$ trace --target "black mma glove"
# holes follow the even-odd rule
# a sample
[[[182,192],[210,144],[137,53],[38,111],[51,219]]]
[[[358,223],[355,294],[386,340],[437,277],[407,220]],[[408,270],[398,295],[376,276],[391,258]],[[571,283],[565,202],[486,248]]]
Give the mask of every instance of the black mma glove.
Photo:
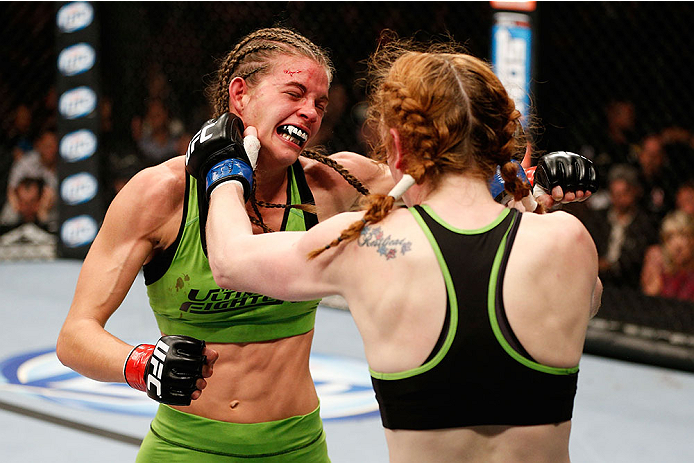
[[[243,185],[245,201],[250,197],[253,178],[253,166],[244,149],[243,138],[244,125],[239,117],[228,112],[216,119],[210,119],[192,139],[189,145],[186,155],[186,171],[192,176],[205,185],[205,199],[209,201],[210,194],[215,187],[222,183],[233,180],[239,181]]]
[[[200,236],[203,251],[206,256],[206,225],[210,195],[213,189],[224,182],[233,181],[239,181],[243,187],[245,201],[249,198],[252,190],[253,172],[257,158],[259,143],[255,137],[246,137],[254,139],[257,145],[251,153],[252,161],[244,148],[244,141],[249,142],[243,138],[244,125],[240,118],[234,114],[226,113],[216,119],[210,119],[203,126],[192,138],[187,151],[185,166],[187,172],[197,180],[197,194],[199,214]]]
[[[146,391],[149,397],[161,403],[173,405],[191,405],[191,394],[197,389],[196,382],[202,375],[202,368],[206,361],[206,357],[202,355],[205,345],[205,341],[186,336],[162,336],[155,345],[147,344],[140,344],[131,351],[124,365],[124,376],[127,384],[137,390]]]
[[[564,192],[574,192],[578,190],[589,191],[594,194],[598,188],[598,184],[597,173],[593,165],[592,161],[580,155],[574,153],[563,151],[557,151],[545,155],[541,157],[535,169],[534,176],[534,186],[541,188],[545,193],[550,194],[554,187],[560,186]]]

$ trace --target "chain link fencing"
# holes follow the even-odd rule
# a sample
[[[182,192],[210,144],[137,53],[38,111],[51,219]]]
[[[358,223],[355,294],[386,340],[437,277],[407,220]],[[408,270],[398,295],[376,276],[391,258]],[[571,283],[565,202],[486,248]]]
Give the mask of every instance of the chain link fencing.
[[[664,340],[671,346],[694,347],[694,307],[682,297],[653,297],[643,293],[640,282],[643,261],[649,247],[661,243],[660,229],[666,214],[678,207],[688,208],[686,199],[677,204],[677,197],[693,176],[694,116],[688,105],[694,98],[689,69],[694,57],[694,36],[687,31],[694,22],[694,8],[689,2],[539,2],[533,14],[533,80],[531,85],[536,153],[564,150],[580,153],[594,160],[600,175],[602,191],[588,202],[565,208],[585,222],[599,247],[606,290],[603,307],[594,328],[635,339]],[[176,137],[175,152],[181,153],[189,138],[211,114],[203,92],[220,60],[242,36],[260,27],[289,26],[329,50],[336,68],[330,107],[319,138],[329,151],[347,150],[368,153],[361,131],[364,114],[364,61],[377,46],[379,34],[386,28],[421,39],[442,39],[447,33],[466,45],[472,54],[490,60],[494,11],[488,2],[94,2],[101,37],[98,64],[101,73],[99,113],[101,120],[101,182],[105,208],[124,182],[140,169],[154,162],[138,148],[137,138],[149,128],[153,100],[161,98],[172,136]],[[0,137],[0,199],[6,203],[9,170],[17,155],[16,146],[28,149],[42,132],[56,129],[56,11],[62,4],[46,2],[5,2],[0,5],[4,26],[0,31]],[[634,173],[638,178],[634,198],[643,217],[637,230],[623,229],[622,254],[615,250],[611,189],[620,179],[628,184]],[[35,235],[16,232],[0,244],[9,249],[0,255],[7,259],[38,258],[29,245],[17,251]],[[40,243],[44,258],[54,258],[48,240]],[[694,361],[688,353],[679,355],[680,362],[691,366]]]

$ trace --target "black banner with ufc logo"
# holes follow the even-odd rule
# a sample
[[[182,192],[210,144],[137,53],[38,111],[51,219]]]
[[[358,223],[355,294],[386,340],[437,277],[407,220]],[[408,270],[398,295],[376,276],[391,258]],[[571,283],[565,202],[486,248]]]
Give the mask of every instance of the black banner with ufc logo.
[[[90,2],[78,1],[58,4],[56,11],[57,76],[59,159],[58,169],[59,181],[58,197],[59,227],[58,256],[72,258],[84,258],[97,233],[104,214],[103,198],[99,172],[99,99],[100,95],[99,76],[99,29],[94,5]]]

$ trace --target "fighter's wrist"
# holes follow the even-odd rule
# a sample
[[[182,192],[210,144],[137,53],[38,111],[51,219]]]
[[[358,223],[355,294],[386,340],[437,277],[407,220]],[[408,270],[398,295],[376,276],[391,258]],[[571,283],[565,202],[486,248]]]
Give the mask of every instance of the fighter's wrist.
[[[211,197],[212,193],[218,190],[218,188],[222,186],[222,185],[226,185],[235,188],[239,191],[240,191],[243,196],[244,192],[244,186],[242,182],[236,179],[225,182],[219,183],[218,184],[213,186],[209,193],[208,193],[211,199]]]
[[[147,388],[145,380],[145,374],[148,362],[153,353],[155,346],[150,344],[141,344],[134,347],[126,359],[123,369],[123,373],[126,384],[135,389],[145,392]]]
[[[242,184],[244,191],[244,196],[246,199],[250,196],[250,192],[253,182],[253,169],[243,160],[235,158],[223,160],[213,166],[206,174],[206,192],[209,199],[213,190],[221,184],[231,181],[237,181]]]

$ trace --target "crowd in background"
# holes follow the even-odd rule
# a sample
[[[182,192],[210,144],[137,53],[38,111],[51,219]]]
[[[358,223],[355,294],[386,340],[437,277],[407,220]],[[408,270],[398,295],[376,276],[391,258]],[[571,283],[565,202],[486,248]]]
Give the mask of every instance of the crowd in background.
[[[48,232],[55,233],[57,225],[57,210],[56,206],[58,185],[58,138],[55,125],[55,117],[47,109],[51,108],[51,98],[42,101],[44,111],[37,111],[36,105],[22,103],[13,110],[11,123],[4,126],[9,128],[3,131],[0,152],[0,235],[24,224],[31,223]]]
[[[634,102],[626,100],[617,100],[607,103],[603,125],[596,127],[592,144],[576,148],[580,153],[594,161],[600,180],[600,191],[584,204],[575,205],[567,209],[583,221],[590,232],[598,248],[600,276],[604,284],[608,286],[638,290],[647,295],[694,301],[694,172],[691,168],[694,157],[694,134],[680,127],[668,127],[657,132],[639,133]]]
[[[599,175],[601,190],[586,202],[569,206],[567,210],[581,219],[593,236],[600,258],[600,277],[606,285],[636,289],[647,295],[694,301],[694,175],[688,167],[694,160],[694,134],[681,128],[668,128],[656,133],[639,134],[635,129],[637,116],[630,101],[613,101],[605,109],[606,123],[596,132],[593,144],[567,150],[579,152],[594,161]],[[57,232],[58,148],[55,119],[51,113],[51,98],[45,98],[42,111],[24,103],[15,109],[9,130],[2,137],[2,177],[0,181],[0,234],[30,223],[49,233]],[[103,161],[102,183],[106,189],[105,201],[110,201],[124,184],[139,170],[185,153],[193,128],[185,126],[178,114],[172,113],[169,104],[175,97],[164,76],[153,76],[141,112],[132,115],[130,127],[123,131],[116,130],[113,123],[113,99],[104,96],[100,103],[100,155]],[[343,113],[355,111],[343,104],[342,87],[338,84],[331,92],[331,110],[314,143],[328,144]],[[363,130],[353,132],[356,146],[366,147]]]
[[[595,105],[561,127],[548,123],[547,131],[581,132],[544,149],[576,151],[594,161],[601,180],[601,191],[585,203],[565,208],[585,222],[599,250],[601,277],[607,285],[634,289],[646,294],[694,300],[694,209],[694,183],[691,166],[694,159],[694,136],[689,130],[673,126],[671,120],[681,118],[682,111],[637,111],[637,101],[619,97],[601,109]],[[130,5],[128,10],[140,29],[148,31],[152,48],[134,46],[142,39],[126,30],[127,24],[105,13],[102,20],[103,34],[121,37],[120,41],[104,41],[102,53],[114,64],[103,80],[105,90],[99,105],[99,157],[101,162],[103,198],[107,204],[130,177],[143,168],[183,153],[191,136],[210,113],[207,107],[190,103],[204,100],[200,95],[202,67],[214,53],[210,43],[223,47],[242,25],[274,15],[271,4],[256,5],[247,11],[239,8],[220,8],[213,3],[193,7],[181,2],[176,8]],[[57,234],[58,171],[57,92],[47,83],[56,80],[51,73],[34,73],[32,83],[41,93],[27,94],[24,101],[10,98],[0,99],[0,236],[29,223],[46,233]],[[357,85],[360,52],[350,50],[374,45],[368,40],[386,26],[408,31],[414,19],[401,11],[397,15],[380,10],[373,21],[359,20],[359,7],[348,3],[339,5],[343,23],[360,24],[361,34],[346,48],[341,34],[325,34],[318,26],[319,42],[332,49],[338,72],[330,94],[331,102],[320,133],[314,137],[313,143],[327,146],[328,151],[345,149],[367,153],[366,132],[360,124],[363,119],[363,88]],[[6,47],[5,57],[18,75],[52,67],[54,31],[50,22],[52,7],[45,5],[16,12],[32,28],[25,28],[26,47]],[[465,27],[473,53],[487,49],[489,16],[478,27]],[[418,15],[430,15],[429,30],[443,29],[453,12],[443,5],[437,9],[423,8]],[[290,22],[314,13],[328,19],[334,7],[308,6],[298,3],[288,18]],[[556,119],[557,98],[538,98],[538,112]],[[565,53],[570,43],[545,39],[542,53]],[[15,81],[0,78],[0,94],[16,95]],[[561,78],[564,68],[549,67],[553,82],[566,87],[567,82]],[[485,18],[485,10],[476,4],[465,5],[473,16]],[[208,21],[215,21],[215,41],[201,40],[210,29]],[[203,27],[189,21],[191,10],[205,18]],[[131,82],[127,92],[116,90],[122,82]],[[635,16],[622,25],[628,30],[634,27]],[[669,127],[662,129],[643,129],[661,123]],[[638,107],[655,108],[652,96],[650,102]],[[644,6],[643,17],[649,18],[649,10]],[[602,81],[610,74],[597,72]],[[25,24],[14,21],[13,28]]]

